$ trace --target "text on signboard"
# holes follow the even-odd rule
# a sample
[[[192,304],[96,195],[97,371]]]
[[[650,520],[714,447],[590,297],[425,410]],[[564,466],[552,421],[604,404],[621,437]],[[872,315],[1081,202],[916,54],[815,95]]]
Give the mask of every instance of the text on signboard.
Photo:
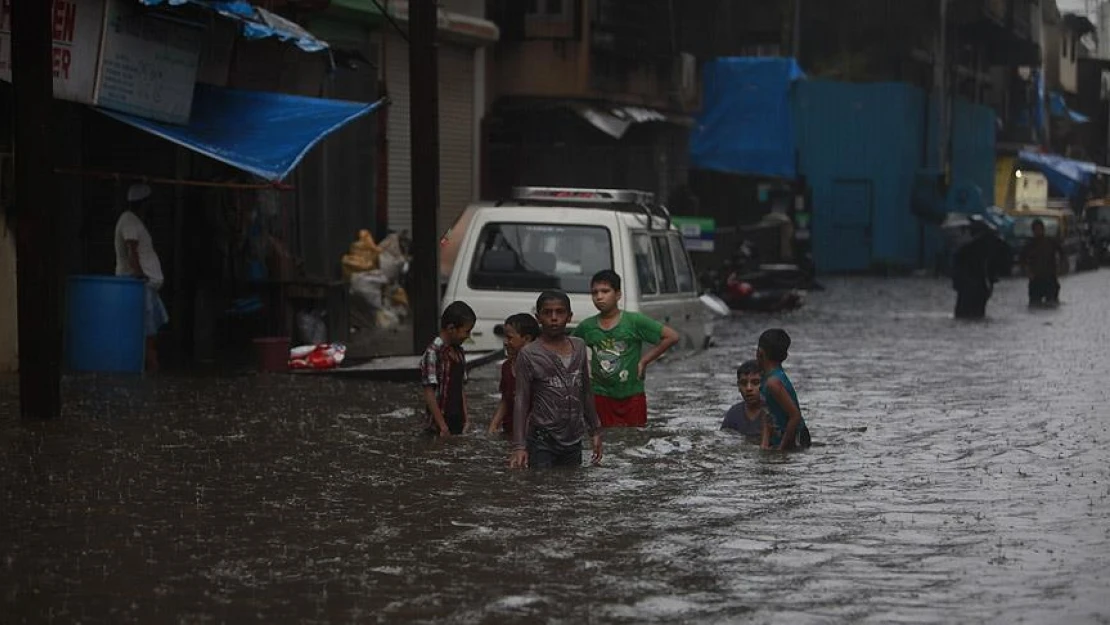
[[[75,37],[77,20],[77,4],[75,0],[53,0],[51,15],[51,29],[54,45],[52,50],[53,68],[54,78],[69,79],[72,62],[72,49]],[[13,0],[0,0],[0,33],[11,34],[11,8]]]

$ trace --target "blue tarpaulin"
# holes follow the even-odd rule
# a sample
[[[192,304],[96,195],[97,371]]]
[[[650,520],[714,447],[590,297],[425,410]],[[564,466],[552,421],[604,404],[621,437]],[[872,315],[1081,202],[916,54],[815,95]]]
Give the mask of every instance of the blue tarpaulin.
[[[343,125],[378,108],[381,101],[372,104],[314,98],[276,93],[227,89],[198,83],[195,89],[191,118],[188,125],[180,126],[99,108],[102,113],[123,122],[235,167],[272,181],[281,181],[317,142]]]
[[[1078,197],[1090,183],[1090,179],[1097,171],[1097,167],[1094,163],[1074,160],[1057,155],[1027,151],[1021,151],[1018,158],[1020,166],[1032,168],[1044,174],[1051,188],[1057,192],[1069,198]]]
[[[1076,123],[1086,123],[1090,121],[1088,117],[1080,113],[1069,108],[1062,94],[1055,92],[1051,92],[1049,96],[1051,114],[1055,117],[1067,118]]]
[[[176,6],[188,4],[199,6],[213,11],[225,17],[239,22],[242,26],[243,36],[249,39],[257,39],[275,37],[283,41],[291,41],[306,52],[316,52],[327,48],[329,44],[316,38],[304,28],[293,22],[260,7],[255,6],[244,0],[137,0],[142,4],[148,6],[157,6],[165,4]]]
[[[734,57],[717,59],[708,63],[704,69],[703,110],[692,133],[690,144],[691,163],[695,168],[759,176],[794,178],[796,174],[795,149],[795,131],[789,95],[792,84],[805,75],[793,58]]]

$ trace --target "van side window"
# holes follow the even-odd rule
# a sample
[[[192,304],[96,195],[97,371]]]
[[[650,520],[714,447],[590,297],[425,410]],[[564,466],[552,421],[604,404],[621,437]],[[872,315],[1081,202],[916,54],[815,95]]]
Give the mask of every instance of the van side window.
[[[695,292],[695,282],[693,273],[685,247],[680,237],[676,235],[672,234],[668,237],[674,262],[678,290],[683,293]]]
[[[652,256],[651,237],[645,234],[635,234],[633,238],[634,254],[639,290],[642,295],[653,295],[658,293],[658,282]]]
[[[518,223],[488,223],[482,228],[472,263],[468,283],[472,289],[482,290],[535,291],[547,289],[561,289],[569,293],[589,293],[589,280],[597,271],[613,268],[609,229],[599,226],[569,226],[558,224]]]
[[[656,266],[657,267],[661,285],[661,293],[667,294],[678,293],[678,288],[675,276],[675,269],[672,255],[667,240],[667,236],[652,236],[652,241]]]

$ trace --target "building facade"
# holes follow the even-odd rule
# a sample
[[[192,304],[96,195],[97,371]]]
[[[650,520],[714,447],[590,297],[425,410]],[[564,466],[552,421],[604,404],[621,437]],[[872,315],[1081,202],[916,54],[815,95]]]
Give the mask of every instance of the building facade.
[[[522,2],[490,0],[490,15],[501,28],[502,38],[492,53],[489,89],[490,112],[485,125],[483,195],[488,198],[505,197],[512,186],[525,184],[594,187],[630,187],[651,191],[664,198],[685,182],[688,134],[699,96],[698,58],[684,47],[683,26],[693,10],[690,6],[656,0],[538,0]]]

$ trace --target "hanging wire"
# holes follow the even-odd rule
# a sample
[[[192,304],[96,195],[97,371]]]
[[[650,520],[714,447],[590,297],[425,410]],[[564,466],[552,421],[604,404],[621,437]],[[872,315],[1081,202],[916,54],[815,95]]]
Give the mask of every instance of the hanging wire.
[[[380,0],[370,0],[373,4],[389,22],[405,42],[408,43],[409,41],[407,33],[396,21],[388,10],[381,4]]]

